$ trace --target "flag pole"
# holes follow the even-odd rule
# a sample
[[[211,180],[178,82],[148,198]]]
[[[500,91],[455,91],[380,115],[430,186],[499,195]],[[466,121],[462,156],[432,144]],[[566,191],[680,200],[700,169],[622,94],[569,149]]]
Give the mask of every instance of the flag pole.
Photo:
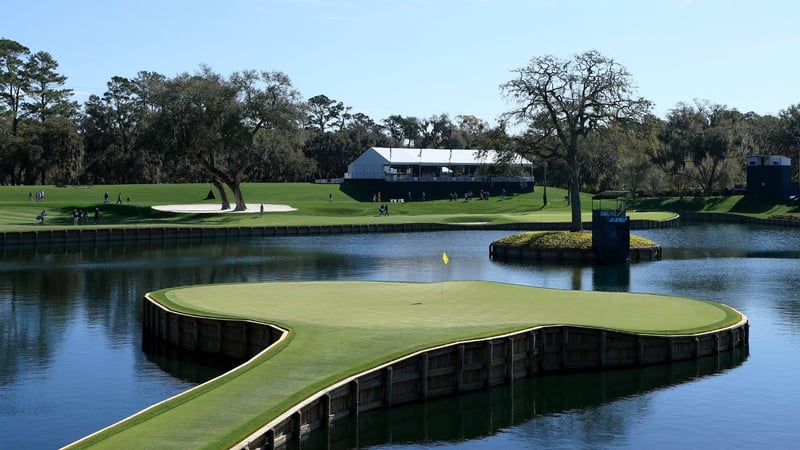
[[[441,271],[440,293],[440,301],[444,300],[443,299],[444,276],[444,270],[445,266],[449,263],[449,259],[446,253],[447,252],[442,251],[442,261],[443,263]]]

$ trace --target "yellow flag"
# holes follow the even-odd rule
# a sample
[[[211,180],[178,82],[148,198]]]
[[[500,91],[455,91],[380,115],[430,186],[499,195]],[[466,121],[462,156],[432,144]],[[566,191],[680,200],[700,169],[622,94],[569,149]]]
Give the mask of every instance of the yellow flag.
[[[446,253],[447,252],[443,252],[442,256],[442,260],[445,265],[449,263],[449,259]]]

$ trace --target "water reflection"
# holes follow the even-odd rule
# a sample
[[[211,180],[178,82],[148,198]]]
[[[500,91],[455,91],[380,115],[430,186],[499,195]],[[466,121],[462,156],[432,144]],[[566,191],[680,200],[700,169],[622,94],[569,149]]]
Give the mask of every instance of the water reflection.
[[[172,345],[168,345],[144,332],[142,338],[142,350],[147,359],[157,365],[161,370],[178,379],[193,383],[201,383],[233,369],[247,361],[178,349]]]
[[[601,291],[624,292],[630,291],[631,263],[601,265],[590,267],[584,265],[545,261],[528,261],[515,259],[495,258],[492,261],[495,266],[513,268],[517,270],[523,270],[534,271],[542,276],[547,277],[549,273],[558,276],[569,275],[570,283],[569,289],[576,290],[596,290]],[[633,264],[639,265],[657,263],[652,261],[641,261]]]
[[[300,443],[294,442],[288,448],[301,449],[328,449],[379,448],[386,445],[394,449],[417,448],[424,443],[461,442],[495,435],[510,427],[523,425],[516,439],[523,439],[528,447],[547,447],[562,438],[552,436],[556,429],[540,426],[531,419],[552,417],[569,411],[590,410],[592,414],[576,416],[577,425],[569,428],[578,431],[586,436],[571,435],[564,441],[593,442],[600,445],[615,445],[615,439],[628,435],[630,425],[648,414],[651,392],[678,384],[720,374],[729,369],[739,366],[747,357],[747,349],[738,348],[734,351],[697,360],[631,370],[618,370],[595,373],[578,373],[531,378],[491,389],[454,397],[372,412],[333,424],[330,430],[316,430]],[[621,399],[629,399],[624,408],[609,407]]]

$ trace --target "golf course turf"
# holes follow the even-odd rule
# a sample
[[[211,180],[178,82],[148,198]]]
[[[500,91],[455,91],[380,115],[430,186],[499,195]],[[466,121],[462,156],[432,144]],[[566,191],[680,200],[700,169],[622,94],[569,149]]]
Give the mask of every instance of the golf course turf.
[[[109,448],[223,448],[233,446],[262,426],[315,393],[343,379],[420,350],[459,341],[489,337],[540,326],[569,324],[611,330],[660,335],[685,335],[717,330],[743,322],[744,317],[734,309],[713,302],[661,295],[557,290],[482,281],[450,281],[435,283],[335,281],[331,282],[279,282],[194,286],[160,290],[149,296],[168,309],[188,314],[221,318],[237,318],[272,324],[289,331],[284,339],[233,371],[146,410],[74,444],[76,448],[90,447]]]

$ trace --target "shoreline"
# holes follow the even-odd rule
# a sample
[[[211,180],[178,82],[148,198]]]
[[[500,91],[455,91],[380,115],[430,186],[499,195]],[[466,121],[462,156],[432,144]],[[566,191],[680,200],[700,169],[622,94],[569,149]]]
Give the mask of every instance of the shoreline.
[[[83,245],[104,244],[116,242],[161,242],[169,240],[209,240],[229,238],[305,235],[379,233],[388,232],[407,232],[475,230],[542,231],[551,230],[560,231],[569,230],[570,223],[542,222],[523,222],[503,224],[493,224],[482,222],[470,223],[401,223],[334,225],[279,225],[219,227],[178,225],[172,226],[137,227],[105,227],[81,226],[56,229],[0,232],[0,248],[5,248],[35,245],[54,245],[79,244]],[[669,228],[679,226],[678,217],[664,221],[638,220],[631,221],[631,229]],[[591,230],[591,222],[585,222],[584,229]]]
[[[194,240],[297,235],[344,234],[470,230],[547,231],[568,231],[571,224],[564,222],[521,222],[501,224],[494,224],[483,222],[437,223],[415,222],[409,223],[314,225],[215,226],[162,225],[149,227],[137,226],[94,226],[90,225],[40,230],[0,231],[0,249],[33,245],[102,244],[118,242],[160,242],[168,240]],[[631,230],[671,228],[680,226],[680,222],[725,223],[734,223],[764,226],[796,228],[800,226],[800,221],[783,219],[764,219],[725,213],[705,213],[681,212],[673,218],[661,221],[653,220],[631,220]],[[584,230],[591,231],[591,221],[583,222]]]

